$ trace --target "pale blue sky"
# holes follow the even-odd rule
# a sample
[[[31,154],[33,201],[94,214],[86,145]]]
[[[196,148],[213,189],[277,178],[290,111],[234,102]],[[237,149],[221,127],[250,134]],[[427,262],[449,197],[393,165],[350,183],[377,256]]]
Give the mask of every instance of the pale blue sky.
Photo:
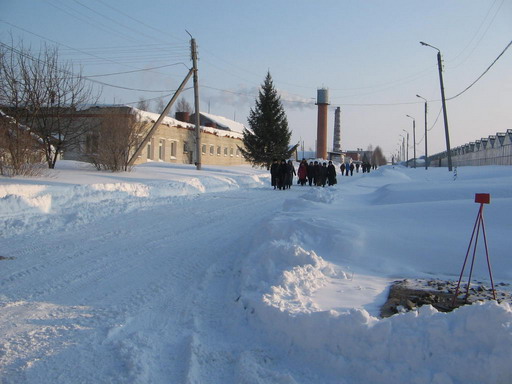
[[[190,66],[188,29],[198,43],[201,109],[245,123],[249,111],[254,105],[257,90],[269,69],[283,100],[294,141],[304,140],[307,148],[314,148],[316,135],[316,108],[314,104],[318,87],[328,87],[331,101],[328,148],[332,147],[334,108],[339,105],[342,109],[342,149],[352,149],[380,145],[387,156],[396,152],[403,129],[409,130],[412,155],[412,120],[405,115],[413,115],[416,120],[417,156],[424,154],[424,123],[423,102],[414,95],[419,94],[429,100],[428,128],[432,128],[441,108],[439,82],[435,50],[418,44],[421,40],[439,48],[443,54],[446,97],[454,96],[478,78],[512,40],[512,0],[357,1],[331,0],[189,1],[39,0],[0,0],[0,41],[10,45],[10,34],[36,49],[42,41],[59,44],[61,57],[82,66],[84,75],[101,75],[173,64],[177,65],[148,71],[92,78],[102,82],[128,88],[150,90],[174,90],[181,82]],[[452,148],[512,128],[512,48],[510,48],[480,81],[462,95],[448,102],[448,115]],[[158,97],[170,92],[146,92],[103,86],[101,101],[107,103],[126,103]],[[429,133],[429,154],[445,150],[442,115]],[[192,90],[183,94],[192,104]]]

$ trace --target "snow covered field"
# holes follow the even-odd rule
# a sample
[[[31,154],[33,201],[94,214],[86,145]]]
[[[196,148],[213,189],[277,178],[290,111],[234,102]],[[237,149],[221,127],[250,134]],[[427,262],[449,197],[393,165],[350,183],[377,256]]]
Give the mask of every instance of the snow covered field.
[[[510,305],[491,302],[462,307],[450,313],[439,313],[430,306],[384,319],[377,317],[391,281],[403,278],[427,278],[458,279],[478,209],[474,193],[491,193],[491,203],[483,209],[495,283],[512,283],[511,253],[512,167],[458,167],[456,177],[445,169],[410,169],[387,166],[371,173],[338,178],[337,186],[323,188],[294,186],[288,191],[272,190],[267,172],[247,167],[206,167],[200,172],[191,167],[154,163],[137,166],[133,172],[116,174],[97,172],[87,164],[61,161],[41,179],[0,178],[1,249],[0,272],[0,383],[361,383],[512,383],[512,311]],[[479,249],[473,278],[489,283],[483,249]]]

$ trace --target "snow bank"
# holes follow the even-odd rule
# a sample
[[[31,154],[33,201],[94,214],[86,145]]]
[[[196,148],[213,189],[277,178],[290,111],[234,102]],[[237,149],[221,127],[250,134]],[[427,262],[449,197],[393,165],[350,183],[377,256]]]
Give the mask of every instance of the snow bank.
[[[333,190],[314,189],[295,199],[286,199],[281,212],[254,234],[255,249],[242,263],[242,299],[254,326],[280,345],[285,353],[295,353],[309,362],[313,362],[327,372],[325,376],[342,383],[434,383],[441,384],[464,383],[501,383],[510,382],[512,375],[510,356],[512,341],[512,310],[509,305],[490,302],[462,307],[450,313],[441,313],[430,306],[425,306],[416,311],[397,315],[386,319],[379,318],[376,305],[371,313],[362,305],[346,306],[341,304],[328,310],[321,309],[317,294],[329,286],[365,289],[365,281],[372,278],[358,273],[354,276],[349,267],[342,267],[343,263],[353,263],[356,267],[362,258],[345,257],[344,252],[352,253],[357,245],[349,243],[361,243],[358,252],[366,250],[369,239],[359,235],[352,237],[347,228],[359,227],[355,219],[349,227],[340,217],[351,210],[344,205],[343,196]],[[446,186],[437,179],[435,184],[426,180],[412,183],[407,170],[382,169],[366,180],[360,179],[351,191],[372,185],[376,188],[360,199],[375,205],[414,204],[431,208],[430,201],[449,200],[452,207],[455,200],[472,201],[471,189],[475,188],[475,180],[455,184],[450,175],[442,175],[440,179],[452,184]],[[506,186],[501,178],[487,188],[501,198],[511,198],[512,190]],[[387,293],[386,287],[377,285],[373,297],[376,304],[383,304]],[[409,258],[408,264],[413,264],[417,274],[421,274],[422,266]],[[407,268],[392,264],[393,270],[406,272]],[[386,179],[386,185],[380,187],[377,179]],[[380,242],[381,252],[386,253],[386,245]],[[444,258],[433,257],[438,266]],[[374,239],[377,231],[368,229]],[[506,265],[499,256],[499,265]],[[329,263],[326,258],[338,261]],[[487,180],[493,175],[487,175],[483,178]],[[447,243],[439,239],[446,248]]]
[[[48,175],[37,179],[18,177],[12,179],[0,177],[0,236],[6,237],[37,229],[42,230],[70,229],[77,224],[83,225],[101,217],[137,209],[145,209],[158,205],[169,203],[169,199],[186,198],[199,194],[224,192],[235,189],[261,187],[268,179],[267,173],[248,167],[233,167],[232,171],[224,175],[218,167],[205,167],[200,177],[191,177],[192,165],[173,166],[169,164],[152,163],[139,166],[131,173],[112,173],[95,171],[87,164],[71,161],[60,161],[57,170],[48,170]],[[78,169],[86,171],[78,174],[80,179],[76,179]],[[143,179],[139,178],[143,172]]]

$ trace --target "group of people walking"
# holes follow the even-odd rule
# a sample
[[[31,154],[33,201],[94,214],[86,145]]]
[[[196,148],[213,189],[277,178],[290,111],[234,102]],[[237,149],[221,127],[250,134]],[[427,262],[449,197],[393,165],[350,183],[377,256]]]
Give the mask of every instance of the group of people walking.
[[[293,176],[298,175],[298,184],[303,186],[307,184],[312,185],[325,187],[326,184],[330,186],[337,184],[336,175],[336,169],[332,162],[332,161],[321,163],[317,161],[312,161],[308,164],[305,159],[302,160],[296,174],[294,166],[291,160],[287,162],[282,159],[280,163],[275,159],[274,159],[270,169],[271,175],[271,185],[276,189],[290,189],[293,183]]]
[[[303,186],[307,184],[310,186],[331,186],[337,184],[336,173],[336,169],[332,161],[327,162],[311,161],[309,163],[304,159],[300,162],[297,173],[291,160],[282,160],[279,162],[275,158],[270,168],[271,178],[271,185],[276,189],[282,190],[291,188],[294,176],[297,175],[299,184]],[[340,166],[341,175],[352,176],[355,168],[357,174],[361,168],[363,173],[369,173],[372,167],[369,163],[352,162],[348,163],[342,163]]]
[[[291,160],[287,162],[283,159],[280,163],[275,159],[274,159],[270,169],[271,175],[271,185],[276,189],[282,190],[291,188],[293,181],[293,177],[296,173],[295,168]]]

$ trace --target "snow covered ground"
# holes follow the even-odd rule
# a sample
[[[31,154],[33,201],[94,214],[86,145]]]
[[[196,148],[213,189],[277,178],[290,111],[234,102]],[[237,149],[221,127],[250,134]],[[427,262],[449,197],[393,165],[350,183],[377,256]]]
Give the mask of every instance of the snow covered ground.
[[[139,165],[131,173],[99,173],[87,164],[61,161],[41,179],[0,178],[1,249],[0,272],[0,383],[418,383],[512,383],[512,311],[509,305],[489,302],[467,306],[442,314],[429,306],[383,319],[378,316],[391,281],[403,278],[425,278],[458,279],[478,209],[474,193],[491,193],[491,204],[484,207],[485,224],[495,282],[512,283],[511,253],[512,167],[458,167],[456,177],[445,169],[411,169],[387,166],[371,173],[339,178],[336,187],[297,187],[284,191],[270,189],[268,172],[248,167],[207,167],[197,172],[194,167],[154,163]],[[488,284],[489,278],[483,250],[479,248],[473,277]]]

